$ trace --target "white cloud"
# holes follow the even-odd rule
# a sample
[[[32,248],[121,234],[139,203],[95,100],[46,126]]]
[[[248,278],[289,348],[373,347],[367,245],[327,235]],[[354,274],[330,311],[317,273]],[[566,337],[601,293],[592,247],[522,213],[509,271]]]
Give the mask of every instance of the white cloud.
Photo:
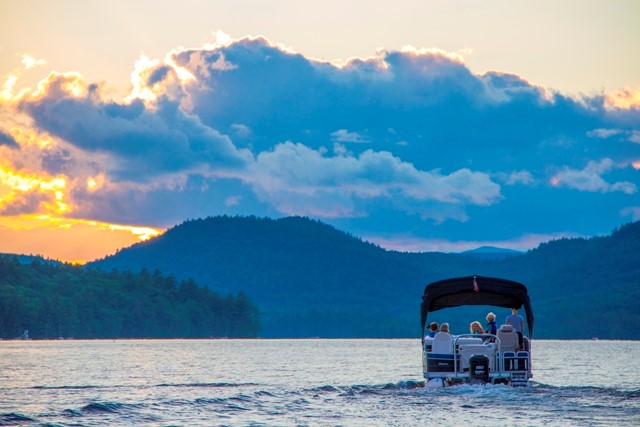
[[[624,217],[630,217],[632,222],[633,221],[640,221],[640,206],[635,206],[631,207],[627,207],[621,210],[621,216]]]
[[[609,138],[613,136],[620,135],[624,131],[620,129],[609,129],[599,128],[587,132],[587,136],[593,138],[597,138],[604,139]]]
[[[331,133],[332,140],[336,142],[355,143],[365,143],[369,142],[366,137],[356,132],[351,132],[345,129],[340,129]]]
[[[245,138],[250,137],[252,133],[251,129],[247,126],[242,124],[235,123],[231,125],[231,129],[233,130],[235,136],[239,138]]]
[[[337,150],[332,157],[325,156],[323,152],[311,149],[303,144],[287,142],[277,146],[272,151],[260,153],[252,170],[244,179],[249,181],[259,196],[278,207],[281,212],[302,214],[312,212],[317,215],[330,217],[360,215],[354,208],[357,199],[385,198],[390,199],[399,198],[416,202],[429,201],[463,206],[467,204],[490,205],[501,199],[500,188],[487,174],[461,169],[444,176],[438,171],[427,172],[416,169],[412,164],[402,161],[388,152],[376,152],[370,149],[356,156]],[[294,205],[296,212],[292,211]]]
[[[37,66],[41,66],[45,64],[46,64],[46,60],[42,59],[37,59],[28,54],[24,54],[21,61],[23,66],[27,70],[31,69]]]
[[[598,162],[594,161],[590,161],[584,169],[578,170],[565,167],[552,178],[552,185],[562,186],[582,191],[593,192],[606,192],[621,191],[627,194],[632,194],[636,192],[637,188],[635,184],[627,181],[617,182],[611,184],[605,181],[601,176],[614,168],[614,163],[610,158],[605,158]]]
[[[535,183],[535,180],[532,174],[528,171],[524,170],[514,171],[508,174],[504,173],[497,174],[500,178],[507,185],[517,185],[515,184],[531,185]]]
[[[231,207],[232,206],[237,206],[239,205],[242,198],[241,196],[229,196],[225,201],[225,206]]]
[[[640,130],[628,130],[613,128],[599,128],[587,132],[587,136],[591,138],[607,139],[615,136],[619,136],[623,137],[627,141],[640,144]]]

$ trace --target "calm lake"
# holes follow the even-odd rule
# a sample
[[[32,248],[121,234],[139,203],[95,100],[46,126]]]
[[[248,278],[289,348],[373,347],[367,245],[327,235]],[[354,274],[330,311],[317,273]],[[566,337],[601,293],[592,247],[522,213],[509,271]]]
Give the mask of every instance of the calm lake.
[[[41,426],[408,426],[425,425],[640,426],[640,341],[533,341],[533,369],[535,384],[531,389],[514,389],[504,386],[461,386],[435,390],[424,388],[419,340],[132,340],[96,341],[0,341],[0,425]]]

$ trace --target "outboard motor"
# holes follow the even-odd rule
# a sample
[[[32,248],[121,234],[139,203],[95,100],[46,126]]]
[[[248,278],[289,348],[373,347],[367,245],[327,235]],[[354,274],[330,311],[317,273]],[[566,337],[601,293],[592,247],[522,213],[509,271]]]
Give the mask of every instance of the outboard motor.
[[[469,382],[472,384],[485,384],[489,382],[489,358],[485,355],[479,354],[475,354],[470,357],[469,362]]]

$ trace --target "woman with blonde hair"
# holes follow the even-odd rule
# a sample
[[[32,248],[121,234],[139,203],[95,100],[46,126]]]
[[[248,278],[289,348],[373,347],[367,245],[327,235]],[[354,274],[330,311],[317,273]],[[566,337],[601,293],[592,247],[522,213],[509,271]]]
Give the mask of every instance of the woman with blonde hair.
[[[491,334],[496,335],[497,331],[497,325],[495,321],[496,317],[494,313],[493,312],[489,312],[486,317],[487,323],[486,333],[490,333]]]
[[[474,321],[470,323],[470,333],[475,334],[473,335],[483,334],[486,332],[485,331],[481,326],[480,322],[478,321]]]

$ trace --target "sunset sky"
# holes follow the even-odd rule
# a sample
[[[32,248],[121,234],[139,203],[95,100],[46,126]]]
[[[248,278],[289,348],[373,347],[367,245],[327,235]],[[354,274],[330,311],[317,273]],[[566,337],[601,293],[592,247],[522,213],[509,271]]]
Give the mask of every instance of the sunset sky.
[[[387,248],[414,251],[459,251],[487,245],[526,250],[554,238],[608,234],[617,226],[640,218],[640,2],[634,1],[341,1],[84,1],[4,0],[0,2],[0,252],[35,254],[66,261],[83,262],[102,257],[189,219],[214,215],[309,216]]]

